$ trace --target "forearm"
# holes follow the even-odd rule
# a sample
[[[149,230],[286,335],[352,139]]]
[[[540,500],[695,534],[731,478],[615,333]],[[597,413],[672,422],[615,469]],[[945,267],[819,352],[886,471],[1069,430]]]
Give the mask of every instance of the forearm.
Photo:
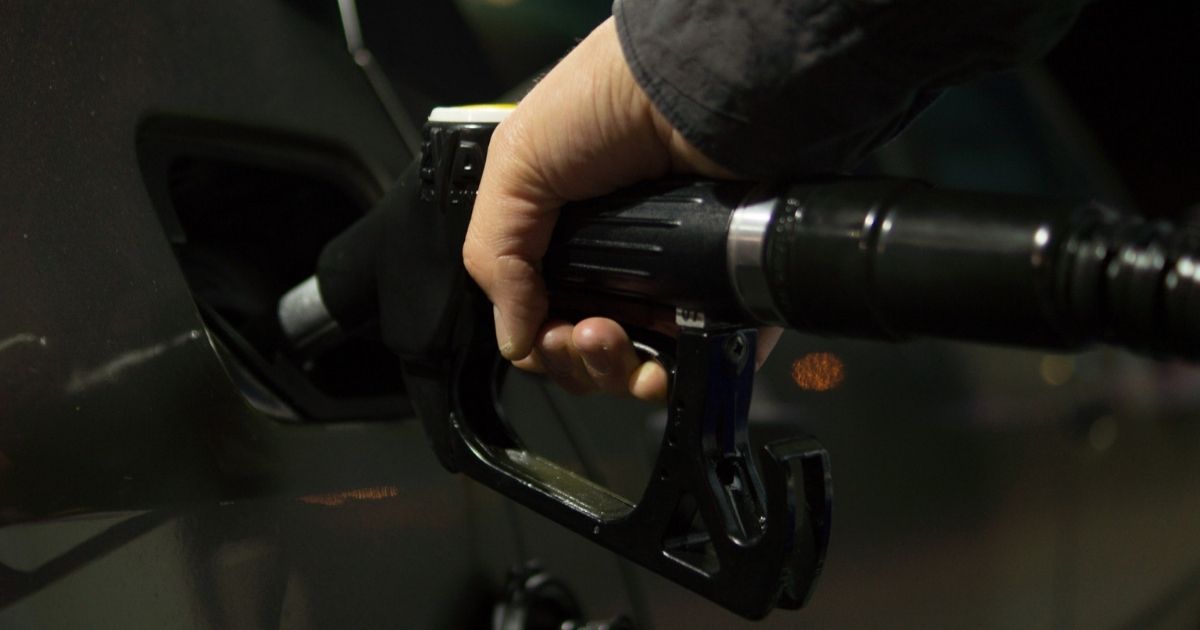
[[[965,2],[956,0],[786,0],[730,2],[726,0],[617,0],[613,5],[622,48],[635,77],[662,114],[690,142],[721,165],[744,175],[762,178],[847,169],[896,133],[946,86],[1040,56],[1067,31],[1084,0],[1021,0]]]

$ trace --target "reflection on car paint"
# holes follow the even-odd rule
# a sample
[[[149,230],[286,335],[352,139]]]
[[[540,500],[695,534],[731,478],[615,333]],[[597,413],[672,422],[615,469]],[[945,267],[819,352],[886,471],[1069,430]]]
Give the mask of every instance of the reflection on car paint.
[[[173,349],[202,338],[202,332],[197,329],[192,329],[163,342],[144,347],[123,352],[105,363],[94,368],[73,371],[65,390],[67,394],[76,394],[99,384],[117,381],[127,370],[146,363]]]

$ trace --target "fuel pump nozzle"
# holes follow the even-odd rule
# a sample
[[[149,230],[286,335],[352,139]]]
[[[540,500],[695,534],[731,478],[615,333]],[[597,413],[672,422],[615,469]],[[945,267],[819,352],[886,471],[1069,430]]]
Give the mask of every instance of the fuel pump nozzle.
[[[465,473],[528,507],[743,616],[759,619],[775,607],[797,608],[807,600],[823,562],[830,526],[831,485],[827,454],[807,435],[751,449],[747,428],[757,325],[772,324],[815,333],[896,340],[922,336],[1066,349],[1103,341],[1160,357],[1200,358],[1200,237],[1194,231],[1119,213],[1094,203],[938,190],[912,180],[831,178],[780,184],[693,180],[655,182],[563,208],[543,266],[551,297],[571,292],[596,302],[631,301],[674,309],[681,334],[656,349],[671,375],[667,426],[652,479],[636,503],[528,451],[497,410],[494,383],[502,364],[493,340],[491,306],[462,269],[461,246],[497,113],[437,109],[426,128],[422,155],[375,210],[324,249],[316,275],[284,297],[279,310],[282,330],[300,350],[376,316],[385,342],[404,362],[406,383],[435,450],[448,470]]]

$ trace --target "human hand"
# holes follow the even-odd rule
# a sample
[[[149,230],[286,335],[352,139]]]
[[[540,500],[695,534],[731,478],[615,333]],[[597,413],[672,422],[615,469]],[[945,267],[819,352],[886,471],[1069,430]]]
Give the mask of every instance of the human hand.
[[[494,304],[496,336],[502,356],[523,369],[543,372],[573,394],[600,391],[652,400],[665,398],[667,383],[665,371],[655,362],[640,362],[623,328],[612,319],[593,317],[574,323],[546,320],[548,303],[539,267],[562,204],[599,196],[640,181],[658,178],[672,172],[727,178],[734,176],[692,147],[656,109],[634,79],[624,59],[612,18],[598,27],[544,77],[494,132],[463,250],[465,268]],[[778,328],[760,334],[759,357],[764,357],[779,335]]]

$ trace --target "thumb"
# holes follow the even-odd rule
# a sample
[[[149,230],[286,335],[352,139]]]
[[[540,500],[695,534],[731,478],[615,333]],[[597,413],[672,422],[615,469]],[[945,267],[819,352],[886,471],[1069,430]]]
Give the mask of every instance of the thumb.
[[[496,128],[488,152],[488,158],[463,247],[463,259],[466,269],[494,305],[497,344],[504,358],[511,361],[523,358],[529,354],[537,331],[546,317],[548,305],[539,262],[547,247],[557,215],[557,209],[563,202],[521,158],[524,146],[519,137],[520,120],[515,113]]]

